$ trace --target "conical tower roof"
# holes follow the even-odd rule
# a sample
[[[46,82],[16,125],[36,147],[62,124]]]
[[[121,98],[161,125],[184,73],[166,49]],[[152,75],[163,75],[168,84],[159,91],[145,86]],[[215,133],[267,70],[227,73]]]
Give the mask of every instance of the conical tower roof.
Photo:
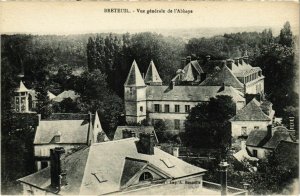
[[[155,65],[153,61],[152,59],[147,70],[147,72],[145,78],[145,83],[152,83],[150,82],[158,83],[162,83],[162,81],[157,70]]]
[[[145,84],[140,72],[140,71],[135,60],[133,62],[130,70],[125,83],[124,86],[145,86]]]
[[[27,92],[30,90],[27,89],[22,81],[20,81],[20,86],[14,91],[17,92]]]

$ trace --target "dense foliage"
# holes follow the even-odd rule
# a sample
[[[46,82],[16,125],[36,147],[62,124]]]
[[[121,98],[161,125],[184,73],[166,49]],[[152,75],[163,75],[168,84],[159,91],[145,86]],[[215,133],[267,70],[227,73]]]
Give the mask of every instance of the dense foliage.
[[[211,98],[208,103],[201,103],[192,108],[189,114],[185,123],[185,132],[184,137],[186,142],[188,146],[204,148],[218,148],[222,149],[222,154],[225,154],[231,145],[231,128],[229,120],[231,118],[235,115],[236,110],[235,105],[231,97],[227,96],[218,96],[215,98]]]

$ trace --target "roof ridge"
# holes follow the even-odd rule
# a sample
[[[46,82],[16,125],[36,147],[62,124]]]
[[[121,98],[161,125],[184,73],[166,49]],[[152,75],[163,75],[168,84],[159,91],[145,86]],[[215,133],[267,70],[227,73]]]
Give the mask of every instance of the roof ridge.
[[[128,138],[117,140],[112,140],[104,142],[96,143],[94,143],[90,146],[95,146],[102,145],[110,143],[118,143],[126,141],[135,140],[139,140],[139,139],[135,137],[130,137],[132,138]]]

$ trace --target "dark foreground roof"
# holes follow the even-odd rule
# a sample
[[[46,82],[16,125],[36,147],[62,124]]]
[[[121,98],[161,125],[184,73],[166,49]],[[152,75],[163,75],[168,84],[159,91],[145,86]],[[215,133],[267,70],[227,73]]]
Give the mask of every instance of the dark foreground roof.
[[[67,178],[68,184],[62,187],[60,192],[57,194],[82,194],[86,195],[90,194],[97,195],[121,191],[121,183],[125,183],[133,174],[131,168],[132,168],[136,171],[146,165],[158,171],[169,179],[173,179],[202,174],[206,170],[189,164],[155,147],[154,150],[154,155],[150,155],[138,153],[136,142],[139,140],[136,137],[108,142],[96,143],[87,148],[78,151],[65,157],[62,161],[63,168],[62,169],[67,171]],[[45,169],[33,174],[20,179],[18,181],[45,189],[50,186],[50,168],[45,168]],[[172,163],[173,167],[168,167],[164,161],[162,161],[167,159]],[[101,176],[102,182],[100,182],[95,176],[95,174]],[[140,164],[135,164],[137,162]]]

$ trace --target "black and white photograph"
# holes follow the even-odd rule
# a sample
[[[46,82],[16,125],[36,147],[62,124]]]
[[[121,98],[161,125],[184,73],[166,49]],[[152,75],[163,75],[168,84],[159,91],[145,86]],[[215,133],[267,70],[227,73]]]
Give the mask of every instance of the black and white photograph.
[[[86,1],[1,1],[0,3],[1,67],[1,195],[227,195],[299,195],[299,1]]]

